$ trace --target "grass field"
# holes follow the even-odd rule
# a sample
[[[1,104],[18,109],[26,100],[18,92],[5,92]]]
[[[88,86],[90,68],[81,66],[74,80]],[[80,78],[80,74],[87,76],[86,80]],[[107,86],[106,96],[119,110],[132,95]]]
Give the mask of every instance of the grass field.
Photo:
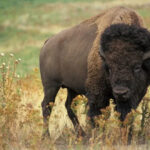
[[[103,10],[111,7],[121,5],[130,7],[136,10],[144,19],[147,28],[150,29],[150,4],[149,0],[88,0],[0,0],[0,72],[0,146],[0,150],[26,150],[30,149],[41,150],[53,150],[57,149],[62,150],[67,149],[74,150],[72,149],[81,150],[85,149],[94,150],[123,150],[128,148],[130,150],[149,150],[148,145],[150,148],[150,141],[149,124],[150,120],[146,119],[146,124],[142,132],[146,138],[146,144],[137,146],[137,141],[140,125],[140,115],[138,116],[138,112],[133,112],[138,118],[135,122],[134,139],[131,146],[127,146],[126,140],[126,136],[128,129],[128,125],[131,125],[131,122],[126,122],[126,128],[121,132],[124,136],[120,135],[118,124],[118,120],[110,117],[110,119],[100,118],[102,126],[107,128],[107,134],[100,131],[92,131],[86,126],[85,107],[86,98],[79,96],[74,100],[80,105],[74,107],[78,109],[77,114],[82,125],[89,135],[93,133],[88,144],[84,144],[84,141],[80,139],[76,139],[72,125],[67,115],[64,105],[66,97],[66,90],[61,89],[57,97],[50,121],[50,130],[52,139],[41,143],[42,126],[41,103],[43,97],[43,93],[40,79],[38,66],[40,49],[46,39],[65,29],[77,24],[86,19],[99,13]],[[147,100],[140,104],[146,109]],[[111,107],[103,113],[106,114],[111,111]],[[149,98],[149,93],[147,93],[147,94]]]
[[[31,72],[33,67],[38,67],[38,58],[39,52],[45,40],[55,34],[64,29],[72,26],[79,23],[83,20],[100,13],[103,9],[118,5],[126,5],[132,7],[134,7],[137,12],[143,16],[145,21],[148,28],[150,28],[150,20],[149,5],[148,0],[138,1],[138,2],[126,0],[116,0],[118,1],[113,0],[109,1],[109,0],[104,1],[104,0],[95,1],[91,0],[86,1],[76,0],[42,0],[20,0],[22,1],[16,0],[2,0],[0,3],[0,52],[12,52],[22,59],[23,63],[21,65],[18,70],[21,76],[25,76],[26,73]]]

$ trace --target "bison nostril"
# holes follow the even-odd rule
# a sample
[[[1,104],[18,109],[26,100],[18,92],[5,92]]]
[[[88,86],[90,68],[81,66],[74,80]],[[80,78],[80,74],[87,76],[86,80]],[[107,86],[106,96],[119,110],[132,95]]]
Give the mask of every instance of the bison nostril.
[[[113,93],[116,95],[121,95],[119,96],[126,95],[129,91],[129,89],[127,88],[122,87],[118,87],[113,89]]]

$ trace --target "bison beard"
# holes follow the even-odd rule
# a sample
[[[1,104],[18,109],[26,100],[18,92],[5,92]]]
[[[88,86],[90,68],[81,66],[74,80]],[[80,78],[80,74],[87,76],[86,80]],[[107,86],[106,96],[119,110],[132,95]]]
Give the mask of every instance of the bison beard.
[[[117,102],[116,110],[122,115],[120,115],[120,119],[122,122],[125,118],[128,112],[129,113],[130,112],[132,107],[131,108],[131,104],[128,100],[127,102]]]
[[[124,120],[126,116],[131,110],[132,109],[136,109],[138,105],[140,102],[140,101],[144,95],[146,91],[141,92],[143,93],[139,93],[141,94],[141,98],[140,96],[139,99],[137,95],[135,95],[131,98],[124,102],[120,102],[118,101],[114,102],[116,103],[116,111],[120,113],[120,120],[123,121],[124,121]]]

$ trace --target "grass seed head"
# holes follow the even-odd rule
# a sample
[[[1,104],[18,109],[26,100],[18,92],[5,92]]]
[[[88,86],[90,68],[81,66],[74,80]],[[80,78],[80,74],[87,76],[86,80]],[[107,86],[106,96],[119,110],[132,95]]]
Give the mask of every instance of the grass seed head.
[[[2,56],[2,57],[6,55],[3,53],[1,53],[0,56]]]
[[[14,54],[10,53],[9,55],[12,57],[14,57]]]

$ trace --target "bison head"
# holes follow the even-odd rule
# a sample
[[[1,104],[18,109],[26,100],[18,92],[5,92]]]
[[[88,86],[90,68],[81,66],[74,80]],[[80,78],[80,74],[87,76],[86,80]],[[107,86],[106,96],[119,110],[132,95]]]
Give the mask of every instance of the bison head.
[[[150,81],[150,32],[147,30],[143,28],[132,25],[122,24],[114,24],[116,25],[112,25],[105,30],[101,37],[100,50],[100,55],[102,58],[106,73],[110,84],[112,89],[112,93],[115,100],[116,106],[117,111],[121,113],[121,120],[125,120],[124,119],[126,115],[132,108],[135,109],[145,94]]]

